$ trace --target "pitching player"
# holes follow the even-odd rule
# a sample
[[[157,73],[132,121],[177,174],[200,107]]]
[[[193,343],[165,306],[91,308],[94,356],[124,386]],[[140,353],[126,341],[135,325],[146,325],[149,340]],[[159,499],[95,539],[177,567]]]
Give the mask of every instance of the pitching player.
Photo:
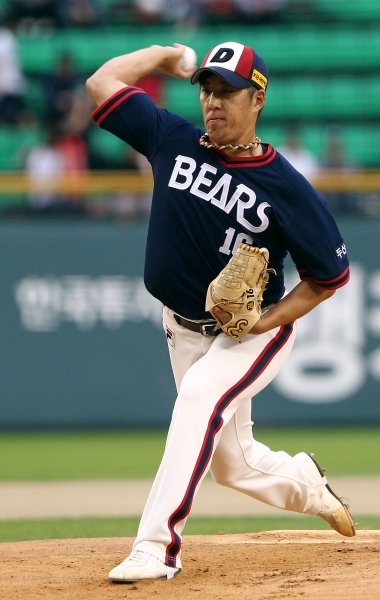
[[[215,481],[272,506],[321,517],[345,537],[356,534],[350,512],[330,488],[320,468],[307,453],[275,452],[252,437],[251,400],[274,379],[289,355],[295,338],[295,321],[331,296],[349,280],[349,267],[345,243],[321,196],[271,145],[255,137],[257,119],[265,104],[268,75],[266,64],[253,49],[236,42],[226,42],[212,49],[191,77],[191,83],[198,84],[205,131],[185,119],[155,106],[146,93],[134,85],[140,78],[157,69],[170,76],[188,79],[194,69],[183,66],[184,45],[154,46],[115,58],[104,64],[87,82],[89,92],[98,107],[93,116],[98,125],[124,140],[149,159],[154,173],[154,189],[146,252],[145,281],[148,291],[163,303],[163,323],[178,393],[162,461],[148,498],[130,556],[109,572],[110,580],[128,582],[143,579],[171,578],[181,571],[181,534],[202,480],[210,469]],[[206,292],[211,281],[219,274],[241,242],[269,250],[271,268],[276,269],[264,294],[262,317],[240,342],[225,335],[205,310]],[[299,273],[300,281],[287,295],[284,287],[283,262],[289,253]]]

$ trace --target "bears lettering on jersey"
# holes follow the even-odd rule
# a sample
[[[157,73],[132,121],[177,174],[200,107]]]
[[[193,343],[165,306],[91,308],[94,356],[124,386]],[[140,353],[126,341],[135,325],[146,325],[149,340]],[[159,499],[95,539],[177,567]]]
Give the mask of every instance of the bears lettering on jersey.
[[[175,164],[171,174],[168,186],[180,190],[187,190],[191,194],[216,206],[228,214],[234,209],[236,210],[236,221],[250,231],[256,233],[265,231],[269,224],[269,220],[264,210],[270,206],[268,202],[261,202],[256,209],[256,213],[259,220],[259,225],[253,225],[245,216],[245,212],[256,204],[256,193],[244,184],[232,185],[232,176],[226,172],[219,178],[217,168],[207,163],[203,162],[200,167],[194,159],[188,156],[178,155],[175,160]]]

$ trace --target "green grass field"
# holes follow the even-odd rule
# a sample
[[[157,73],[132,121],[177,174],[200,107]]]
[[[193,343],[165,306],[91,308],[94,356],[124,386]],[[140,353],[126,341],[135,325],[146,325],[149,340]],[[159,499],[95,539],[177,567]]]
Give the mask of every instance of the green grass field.
[[[162,431],[127,431],[125,432],[68,432],[0,433],[0,481],[65,480],[152,478],[160,461],[164,446],[166,433]],[[302,451],[314,452],[322,465],[328,468],[328,473],[334,475],[380,475],[380,428],[337,429],[288,429],[284,430],[255,428],[256,439],[276,450],[285,450],[291,453]]]
[[[45,539],[81,538],[116,537],[135,537],[137,530],[139,517],[111,518],[100,518],[69,519],[67,518],[0,521],[0,542],[13,541],[21,541]],[[284,517],[222,517],[213,518],[207,517],[190,517],[186,523],[185,535],[198,535],[252,533],[263,531],[278,530],[329,530],[328,524],[321,520],[310,516],[302,516],[298,515],[290,516],[284,515]],[[357,528],[362,530],[369,529],[380,529],[380,518],[369,516],[357,518]]]
[[[164,446],[166,433],[162,431],[127,431],[123,432],[60,432],[0,433],[0,482],[29,481],[152,478],[160,461]],[[284,430],[255,428],[255,434],[257,439],[276,450],[281,449],[293,453],[303,450],[315,452],[321,465],[328,467],[328,473],[332,475],[365,475],[380,476],[380,428],[326,429],[290,429]],[[138,518],[82,518],[78,519],[42,519],[0,521],[0,541],[12,541],[53,538],[135,536]],[[186,526],[185,534],[239,533],[279,529],[329,529],[322,521],[311,517],[284,514],[284,517],[226,518],[207,518],[191,517]],[[380,529],[380,517],[357,517],[360,529]]]

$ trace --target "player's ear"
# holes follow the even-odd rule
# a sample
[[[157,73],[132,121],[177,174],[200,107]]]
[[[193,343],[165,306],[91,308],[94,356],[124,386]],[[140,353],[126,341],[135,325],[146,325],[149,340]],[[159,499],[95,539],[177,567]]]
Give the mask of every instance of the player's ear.
[[[264,90],[257,90],[257,91],[254,96],[254,98],[255,106],[260,110],[262,109],[265,103],[265,98],[266,98]]]

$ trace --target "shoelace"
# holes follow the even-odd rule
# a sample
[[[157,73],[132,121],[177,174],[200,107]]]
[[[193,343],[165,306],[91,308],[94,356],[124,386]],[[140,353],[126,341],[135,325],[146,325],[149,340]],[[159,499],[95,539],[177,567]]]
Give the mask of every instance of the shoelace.
[[[146,553],[141,550],[134,550],[134,551],[127,560],[143,565],[146,563]]]

